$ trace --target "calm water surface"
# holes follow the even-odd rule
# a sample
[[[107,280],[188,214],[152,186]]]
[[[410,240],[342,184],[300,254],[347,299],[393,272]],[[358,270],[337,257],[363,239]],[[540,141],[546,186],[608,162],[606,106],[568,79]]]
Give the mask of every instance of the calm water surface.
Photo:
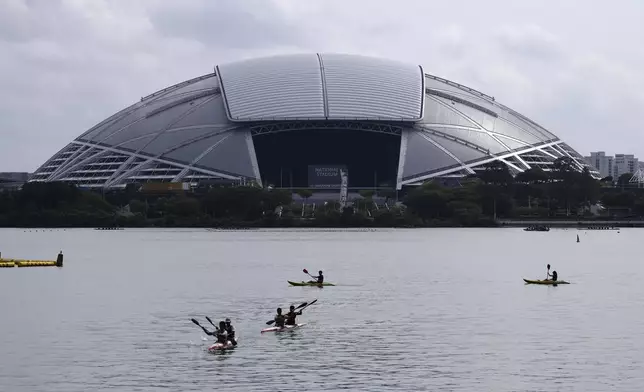
[[[568,230],[528,233],[518,229],[449,229],[357,231],[274,231],[216,232],[201,230],[126,230],[122,231],[66,230],[29,231],[14,229],[0,231],[0,251],[3,257],[53,259],[61,248],[65,253],[65,267],[0,269],[0,391],[199,391],[220,388],[225,391],[353,390],[458,391],[641,391],[644,385],[644,274],[638,245],[644,240],[644,230],[630,229],[602,232]],[[224,354],[207,354],[203,332],[189,321],[193,316],[207,325],[206,314],[216,321],[230,316],[235,324],[241,341],[237,349]],[[299,320],[310,324],[292,333],[259,335],[277,308],[316,298],[318,303],[306,309]],[[289,287],[286,281],[307,279],[301,269],[324,270],[326,279],[339,285],[325,288]],[[521,278],[544,278],[548,262],[572,285],[553,287],[524,285]],[[578,232],[582,243],[574,242]]]

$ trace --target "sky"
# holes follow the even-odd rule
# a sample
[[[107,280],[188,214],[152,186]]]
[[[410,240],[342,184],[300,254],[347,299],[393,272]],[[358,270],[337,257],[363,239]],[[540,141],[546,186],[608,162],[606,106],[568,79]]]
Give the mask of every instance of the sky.
[[[542,124],[583,155],[599,150],[613,153],[634,153],[644,160],[644,127],[637,117],[644,108],[644,0],[613,0],[609,2],[590,2],[586,0],[395,0],[31,0],[0,0],[0,171],[34,171],[52,155],[89,128],[146,95],[173,84],[213,71],[216,64],[275,54],[325,52],[350,53],[389,58],[422,65],[425,71],[477,89]]]

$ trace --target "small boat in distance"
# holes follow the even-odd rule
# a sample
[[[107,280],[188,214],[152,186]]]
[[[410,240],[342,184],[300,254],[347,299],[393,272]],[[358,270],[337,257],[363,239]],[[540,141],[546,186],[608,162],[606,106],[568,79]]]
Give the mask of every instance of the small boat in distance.
[[[315,286],[319,287],[326,286],[335,286],[335,284],[326,282],[322,283],[311,282],[307,282],[301,281],[303,282],[286,281],[292,286]]]
[[[524,282],[527,284],[551,285],[556,286],[562,284],[570,284],[570,282],[564,281],[543,280],[531,280],[523,278]]]
[[[547,232],[551,229],[547,226],[543,225],[530,225],[523,230],[526,231],[534,231]]]

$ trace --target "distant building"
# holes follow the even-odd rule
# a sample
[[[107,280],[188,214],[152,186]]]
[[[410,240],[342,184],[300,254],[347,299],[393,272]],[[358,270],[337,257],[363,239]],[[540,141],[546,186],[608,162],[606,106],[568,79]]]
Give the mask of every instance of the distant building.
[[[585,157],[586,161],[598,171],[602,177],[612,176],[614,163],[614,157],[606,155],[604,151],[597,152],[591,152],[589,156]]]
[[[603,151],[599,151],[597,152],[591,152],[589,156],[585,157],[588,164],[589,164],[599,171],[601,177],[606,177],[611,176],[616,180],[621,175],[625,173],[635,173],[640,167],[639,160],[632,154],[615,154],[615,156],[609,156]]]
[[[639,169],[639,165],[638,158],[631,154],[616,154],[615,156],[613,168],[614,173],[612,178],[617,179],[621,175],[627,173],[635,173]]]
[[[28,181],[30,173],[26,172],[0,172],[0,191],[4,189],[14,189],[18,188]]]

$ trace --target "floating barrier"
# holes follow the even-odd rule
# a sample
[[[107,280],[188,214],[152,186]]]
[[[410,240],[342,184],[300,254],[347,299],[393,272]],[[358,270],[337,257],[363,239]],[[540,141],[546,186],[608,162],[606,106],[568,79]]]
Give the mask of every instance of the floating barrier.
[[[14,260],[14,264],[15,263],[17,267],[28,267],[47,266],[56,266],[56,262],[54,261],[40,260]]]
[[[94,229],[97,230],[124,230],[124,228],[120,227],[98,227]]]
[[[38,260],[18,259],[14,259],[0,258],[0,268],[25,267],[41,267],[48,266],[63,267],[63,261],[64,257],[61,251],[58,255],[56,260]]]

